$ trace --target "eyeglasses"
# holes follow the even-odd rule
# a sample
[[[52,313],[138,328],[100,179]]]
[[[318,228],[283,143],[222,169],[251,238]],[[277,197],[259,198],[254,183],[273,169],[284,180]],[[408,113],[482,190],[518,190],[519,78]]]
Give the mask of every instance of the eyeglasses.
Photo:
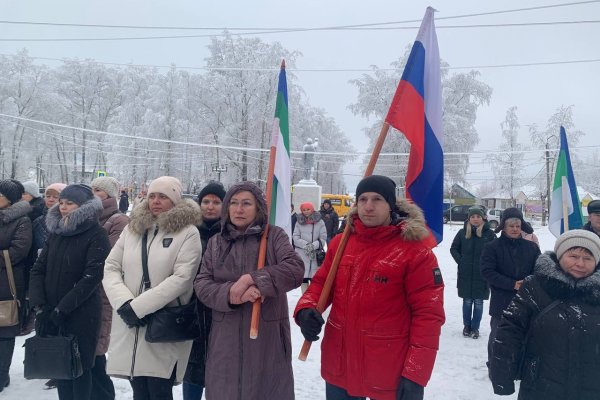
[[[301,211],[303,212],[308,211],[313,211],[310,209],[302,209]]]

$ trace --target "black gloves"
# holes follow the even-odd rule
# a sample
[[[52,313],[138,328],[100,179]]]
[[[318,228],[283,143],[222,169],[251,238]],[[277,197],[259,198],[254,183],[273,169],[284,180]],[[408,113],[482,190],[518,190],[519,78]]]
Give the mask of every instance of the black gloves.
[[[397,390],[396,399],[399,400],[423,400],[424,394],[424,387],[402,376],[399,386]]]
[[[49,332],[50,324],[51,326],[50,316],[52,312],[53,308],[47,305],[39,307],[36,311],[35,322],[35,331],[38,336],[47,336]]]
[[[50,322],[60,330],[64,325],[67,316],[57,308],[53,308],[55,309],[50,313],[49,318]]]
[[[129,300],[121,306],[117,311],[118,314],[129,328],[140,327],[146,325],[146,320],[138,318],[131,306],[130,303],[133,300]]]
[[[318,335],[321,331],[322,325],[324,324],[324,320],[319,312],[314,308],[306,308],[308,309],[303,309],[298,312],[295,319],[297,324],[300,326],[302,334],[306,340],[311,341],[315,341],[319,339]]]

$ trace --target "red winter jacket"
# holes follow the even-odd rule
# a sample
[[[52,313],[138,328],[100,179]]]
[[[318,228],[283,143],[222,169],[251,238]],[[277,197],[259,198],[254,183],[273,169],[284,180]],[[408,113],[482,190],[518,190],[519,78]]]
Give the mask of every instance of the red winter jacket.
[[[399,200],[398,207],[409,216],[396,225],[366,228],[356,215],[351,217],[353,229],[340,263],[327,306],[332,305],[323,336],[321,375],[328,383],[344,388],[352,396],[365,396],[382,400],[395,400],[400,377],[405,377],[425,387],[430,378],[438,348],[440,331],[445,319],[443,307],[443,292],[444,286],[435,256],[422,240],[427,234],[421,210],[405,200]],[[296,307],[294,317],[302,308],[315,308],[342,235],[338,235],[331,242],[324,262]]]

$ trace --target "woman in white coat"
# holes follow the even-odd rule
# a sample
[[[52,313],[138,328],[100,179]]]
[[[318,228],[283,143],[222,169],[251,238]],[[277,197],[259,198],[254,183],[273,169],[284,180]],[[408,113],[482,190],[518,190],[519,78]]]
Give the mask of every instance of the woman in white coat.
[[[300,205],[301,214],[297,214],[297,222],[294,229],[293,236],[293,241],[296,252],[302,258],[305,268],[305,272],[303,282],[301,286],[303,292],[304,292],[319,266],[316,259],[316,250],[325,245],[327,237],[327,232],[325,224],[321,217],[321,213],[315,210],[312,202],[305,202]]]
[[[182,382],[193,341],[161,343],[149,343],[145,339],[147,317],[166,306],[175,306],[189,302],[193,292],[193,283],[201,258],[202,246],[196,226],[202,221],[199,206],[191,200],[182,199],[182,185],[176,178],[166,176],[155,179],[148,188],[148,200],[132,212],[130,222],[113,248],[105,264],[103,285],[111,305],[117,312],[113,314],[113,320],[108,355],[107,371],[109,375],[130,379],[135,400],[155,400],[172,399],[172,389],[174,382]],[[147,234],[147,260],[151,289],[144,290],[142,260],[142,241]]]

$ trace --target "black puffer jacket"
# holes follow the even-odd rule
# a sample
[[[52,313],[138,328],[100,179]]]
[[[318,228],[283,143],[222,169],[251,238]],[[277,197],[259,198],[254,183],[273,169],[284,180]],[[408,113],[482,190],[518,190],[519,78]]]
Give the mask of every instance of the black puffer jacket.
[[[25,297],[25,261],[28,255],[32,241],[32,227],[28,214],[31,210],[29,203],[25,201],[19,201],[6,208],[0,209],[0,250],[8,250],[13,270],[17,295],[22,305]],[[0,251],[0,300],[7,300],[12,299],[8,281],[3,251]],[[10,338],[14,337],[19,333],[20,325],[13,327],[4,327],[0,328],[0,337],[5,338]]]
[[[587,230],[596,234],[600,237],[600,234],[593,229],[591,225],[591,222],[588,221],[582,228],[582,229]]]
[[[53,206],[47,214],[46,222],[50,235],[31,271],[30,282],[30,300],[32,307],[46,305],[58,309],[67,316],[65,324],[65,332],[77,336],[84,369],[92,369],[101,321],[101,301],[98,287],[102,280],[104,262],[110,250],[107,232],[98,224],[98,217],[103,209],[100,200],[94,199],[87,202],[69,214],[68,223],[62,218],[57,205]]]
[[[536,263],[534,276],[528,277],[504,314],[494,344],[490,371],[495,393],[508,395],[514,392],[514,379],[521,379],[519,400],[597,400],[600,395],[600,358],[598,354],[600,347],[600,270],[596,270],[591,276],[577,281],[561,269],[554,253],[549,252],[539,257]],[[528,329],[530,336],[525,352],[521,376],[517,376],[518,365],[523,353],[522,348]],[[535,317],[556,299],[561,301],[538,318]]]
[[[480,264],[481,254],[485,244],[497,238],[486,222],[477,229],[467,223],[464,228],[459,231],[455,237],[451,246],[450,251],[452,256],[458,265],[458,275],[457,284],[459,297],[463,298],[480,299],[488,300],[489,296],[489,288],[487,283],[481,275]]]
[[[525,278],[533,273],[533,269],[537,258],[540,254],[540,250],[535,243],[522,238],[512,239],[507,236],[502,232],[500,238],[485,245],[481,258],[481,274],[488,283],[491,289],[491,297],[489,309],[489,315],[495,317],[501,317],[503,311],[509,304],[516,292],[514,288],[516,282]]]
[[[211,309],[207,307],[194,296],[194,298],[197,303],[198,319],[200,327],[201,336],[194,340],[186,371],[184,378],[184,382],[204,386],[205,384],[205,368],[206,358],[208,351],[208,340],[210,332],[212,319],[212,314]],[[207,248],[208,241],[211,237],[220,232],[221,228],[220,220],[217,220],[212,223],[207,223],[204,220],[198,227],[202,244],[202,256]]]

